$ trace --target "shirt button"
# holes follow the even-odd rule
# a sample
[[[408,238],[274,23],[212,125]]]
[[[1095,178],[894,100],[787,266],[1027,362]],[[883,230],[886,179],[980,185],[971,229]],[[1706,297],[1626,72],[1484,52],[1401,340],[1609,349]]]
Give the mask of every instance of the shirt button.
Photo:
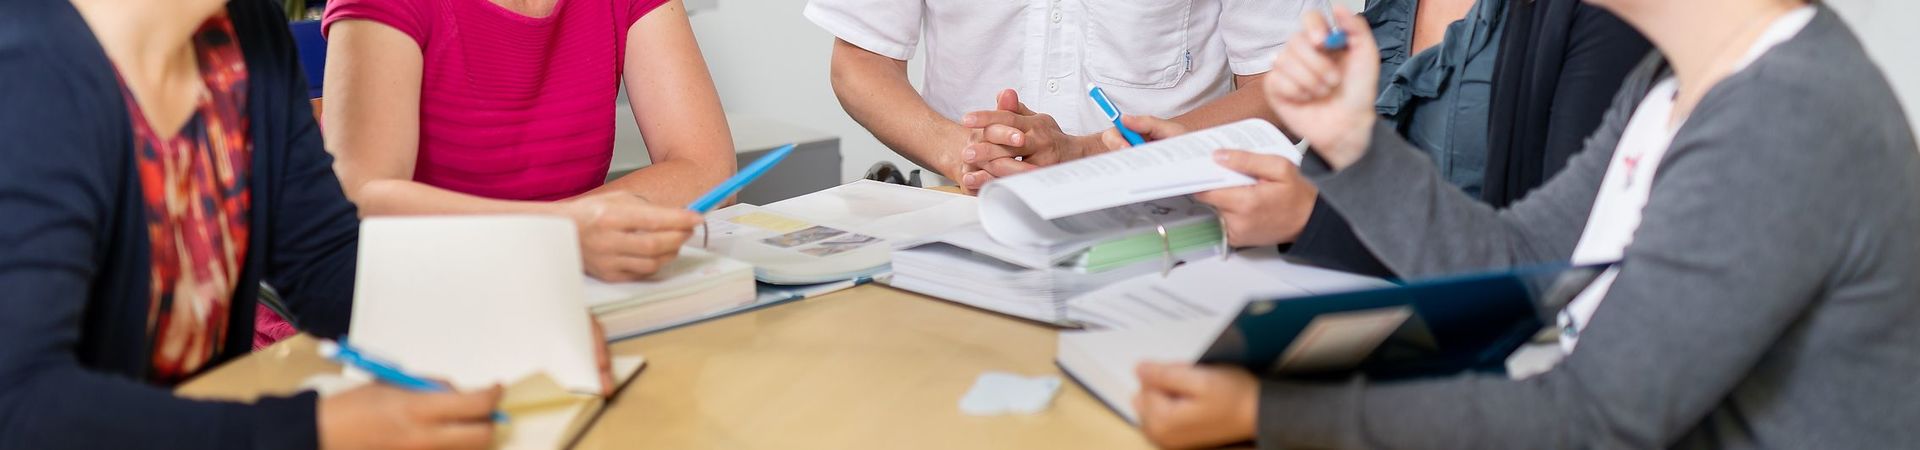
[[[1062,16],[1062,12],[1056,10],[1051,13],[1050,18],[1052,22],[1057,23],[1061,22]]]
[[[1048,90],[1050,93],[1057,92],[1059,88],[1059,84],[1058,80],[1049,80],[1047,83]]]

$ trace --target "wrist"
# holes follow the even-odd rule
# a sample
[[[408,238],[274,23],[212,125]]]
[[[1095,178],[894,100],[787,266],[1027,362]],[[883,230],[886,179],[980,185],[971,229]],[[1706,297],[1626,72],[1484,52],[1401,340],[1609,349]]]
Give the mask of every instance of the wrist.
[[[1377,118],[1370,114],[1365,114],[1357,126],[1353,127],[1347,136],[1330,145],[1328,151],[1322,152],[1322,156],[1331,168],[1337,171],[1345,169],[1355,163],[1365,154],[1368,149]]]
[[[1259,403],[1261,386],[1256,381],[1250,394],[1239,398],[1239,403],[1235,409],[1235,414],[1231,422],[1233,425],[1235,434],[1248,439],[1257,439],[1258,429]]]

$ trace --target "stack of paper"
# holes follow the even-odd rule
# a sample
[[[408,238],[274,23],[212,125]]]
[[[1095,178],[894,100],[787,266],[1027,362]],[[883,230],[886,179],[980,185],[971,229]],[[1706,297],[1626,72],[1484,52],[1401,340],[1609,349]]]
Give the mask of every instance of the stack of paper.
[[[1138,423],[1131,401],[1139,387],[1134,369],[1140,362],[1195,362],[1250,299],[1295,297],[1391,286],[1382,280],[1299,265],[1286,261],[1271,248],[1238,252],[1229,260],[1208,259],[1177,268],[1166,277],[1140,277],[1124,281],[1070,300],[1068,313],[1089,326],[1090,330],[1062,332],[1059,337],[1056,360],[1063,370],[1129,421]]]
[[[1161,272],[1182,262],[1217,256],[1223,246],[1219,224],[1210,207],[1192,200],[1187,194],[1254,183],[1253,179],[1216,165],[1211,155],[1216,149],[1246,149],[1298,159],[1299,153],[1273,125],[1260,120],[1248,120],[1112,153],[1082,159],[994,181],[981,191],[978,224],[895,245],[893,286],[1012,315],[1061,324],[1073,324],[1064,301],[1102,286],[1131,277]]]
[[[585,292],[588,305],[595,319],[601,323],[609,339],[620,339],[708,318],[753,303],[757,297],[753,267],[745,263],[690,247],[681,249],[679,257],[649,279],[636,282],[606,283],[587,277]]]

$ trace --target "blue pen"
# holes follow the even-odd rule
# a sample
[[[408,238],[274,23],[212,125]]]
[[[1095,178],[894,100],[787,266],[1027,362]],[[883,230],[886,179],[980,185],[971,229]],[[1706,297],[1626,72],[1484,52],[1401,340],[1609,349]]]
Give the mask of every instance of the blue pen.
[[[1130,145],[1137,146],[1145,144],[1143,138],[1135,132],[1124,126],[1121,119],[1122,114],[1106,95],[1102,89],[1096,85],[1089,84],[1089,94],[1096,104],[1111,121],[1123,137]]]
[[[689,204],[688,209],[694,212],[703,214],[708,212],[729,196],[733,194],[763,175],[772,167],[781,161],[794,150],[795,144],[787,144],[772,151],[750,164],[722,183]]]
[[[379,381],[408,390],[420,392],[445,392],[450,391],[446,386],[406,373],[393,364],[378,360],[367,356],[348,344],[345,340],[337,341],[320,341],[319,351],[322,356],[343,364],[366,371]],[[491,420],[503,424],[508,421],[507,415],[499,411],[493,411]]]
[[[1339,26],[1333,13],[1330,7],[1323,10],[1327,24],[1330,29],[1329,33],[1322,45],[1323,50],[1334,51],[1343,50],[1347,44],[1347,36],[1345,31]]]

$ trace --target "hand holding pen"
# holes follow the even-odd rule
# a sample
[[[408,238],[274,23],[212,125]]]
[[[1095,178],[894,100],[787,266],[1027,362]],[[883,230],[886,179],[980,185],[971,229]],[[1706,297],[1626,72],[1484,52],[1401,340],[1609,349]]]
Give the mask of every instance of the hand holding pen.
[[[1378,49],[1367,22],[1343,7],[1335,7],[1330,14],[1303,14],[1302,29],[1289,41],[1317,43],[1322,45],[1289,45],[1284,47],[1264,81],[1267,100],[1280,118],[1297,137],[1309,141],[1311,148],[1336,169],[1348,166],[1365,151],[1376,116],[1373,106],[1377,97],[1380,64]],[[1340,35],[1338,49],[1333,44],[1336,29]]]

